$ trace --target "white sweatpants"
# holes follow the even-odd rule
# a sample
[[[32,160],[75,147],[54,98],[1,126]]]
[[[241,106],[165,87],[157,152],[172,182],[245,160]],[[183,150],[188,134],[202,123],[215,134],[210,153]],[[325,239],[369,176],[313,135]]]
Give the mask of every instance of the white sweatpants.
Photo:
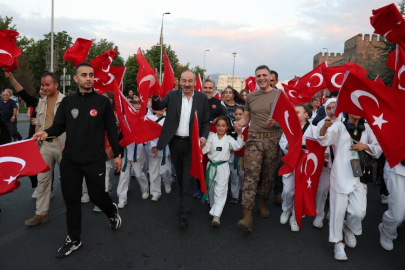
[[[106,165],[105,182],[105,190],[107,193],[111,189],[110,176],[110,172],[114,167],[114,159],[111,159],[106,161]],[[88,191],[86,183],[85,178],[83,178],[82,190],[83,194],[86,193],[88,193]]]
[[[150,188],[150,194],[160,196],[161,194],[161,187],[162,179],[165,186],[171,186],[172,181],[171,174],[171,162],[170,157],[166,157],[165,160],[165,164],[161,166],[162,158],[162,157],[153,158],[153,156],[149,154],[149,166]]]
[[[322,218],[322,220],[325,216],[325,206],[330,185],[330,174],[331,168],[325,167],[323,167],[322,172],[320,176],[320,179],[316,196],[316,210],[317,216]]]
[[[335,243],[343,240],[343,225],[346,214],[346,224],[349,229],[356,235],[362,235],[362,221],[366,214],[367,200],[367,185],[360,183],[358,183],[355,188],[352,192],[348,194],[344,194],[335,192],[331,187],[330,190],[330,216],[329,237],[329,241]]]
[[[223,211],[227,196],[230,171],[229,164],[225,163],[217,167],[217,173],[209,192],[210,206],[211,206],[210,215],[220,217]],[[211,166],[209,179],[205,179],[211,183],[211,180],[214,175],[215,171],[215,167]],[[209,163],[206,165],[209,166]]]
[[[390,171],[387,176],[386,183],[387,189],[389,193],[388,200],[388,210],[384,212],[382,220],[382,229],[386,236],[392,239],[397,239],[397,229],[405,219],[405,176],[399,175],[394,172]]]
[[[292,211],[294,214],[294,206],[295,186],[295,173],[293,172],[287,176],[285,175],[282,176],[283,186],[283,190],[281,195],[283,200],[282,205],[282,209],[284,212],[293,210]]]
[[[232,198],[238,199],[242,183],[241,178],[238,174],[238,169],[236,168],[234,168],[234,163],[232,162],[233,163],[229,163],[230,171],[230,178],[231,194]]]
[[[141,193],[146,192],[148,192],[149,189],[148,184],[148,180],[142,170],[144,165],[145,158],[143,154],[138,160],[137,162],[131,161],[132,160],[127,160],[127,164],[125,170],[121,172],[118,185],[117,188],[117,195],[120,203],[121,202],[126,202],[127,200],[127,195],[129,183],[131,177],[130,175],[130,171],[131,167],[133,167],[135,174],[135,176],[137,180],[140,187]]]

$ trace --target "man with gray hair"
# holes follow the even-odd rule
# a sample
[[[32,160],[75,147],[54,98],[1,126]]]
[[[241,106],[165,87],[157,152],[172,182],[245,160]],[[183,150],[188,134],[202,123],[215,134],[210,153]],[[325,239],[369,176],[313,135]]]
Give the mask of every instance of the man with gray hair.
[[[22,138],[20,134],[17,130],[17,122],[18,106],[16,102],[12,99],[11,98],[13,93],[11,89],[5,89],[2,94],[2,99],[3,99],[0,103],[1,118],[6,125],[12,138],[19,140],[23,139]]]

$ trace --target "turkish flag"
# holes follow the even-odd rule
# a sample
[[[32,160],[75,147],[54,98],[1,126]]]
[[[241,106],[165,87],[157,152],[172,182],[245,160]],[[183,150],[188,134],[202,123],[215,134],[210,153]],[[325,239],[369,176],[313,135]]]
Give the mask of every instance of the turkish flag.
[[[403,48],[401,48],[397,43],[396,48],[397,49],[390,53],[390,54],[387,60],[387,66],[393,70],[395,71],[395,73],[393,81],[392,88],[399,90],[405,90],[405,76],[401,76],[402,74],[405,70],[405,54]]]
[[[90,62],[93,67],[94,73],[94,89],[99,93],[109,91],[113,91],[111,85],[114,80],[115,79],[114,75],[110,71],[112,62],[116,54],[116,49],[111,50],[106,50],[103,54],[92,59]],[[108,88],[106,85],[110,85]]]
[[[289,99],[295,104],[305,103],[309,102],[316,93],[321,90],[327,88],[326,83],[322,74],[321,68],[327,67],[326,62],[323,62],[310,72],[301,77],[298,81],[294,80],[295,81],[290,81],[287,85],[283,84],[284,89],[285,89]]]
[[[220,92],[216,92],[218,93],[215,93],[213,97],[219,100],[222,100],[222,96],[221,96]]]
[[[72,62],[75,67],[80,63],[85,61],[87,57],[93,41],[81,38],[77,38],[75,42],[71,47],[66,50],[64,56],[63,55],[63,60],[72,61]]]
[[[193,177],[197,178],[200,182],[201,190],[203,193],[207,193],[205,181],[205,178],[203,166],[203,156],[202,149],[200,145],[199,127],[198,125],[197,110],[194,115],[194,120],[192,132],[191,145],[192,150],[191,157],[191,164],[190,173]]]
[[[139,66],[139,69],[137,77],[138,89],[139,94],[144,96],[143,97],[147,102],[148,97],[154,95],[160,95],[161,89],[160,84],[159,84],[156,76],[156,72],[153,70],[144,56],[140,48],[138,48],[138,51],[136,55],[136,60]],[[149,85],[147,84],[142,83],[147,81],[149,81]],[[142,90],[139,88],[143,87]]]
[[[281,128],[285,135],[289,145],[289,149],[287,154],[281,159],[286,163],[279,169],[279,175],[289,174],[293,172],[297,164],[299,158],[302,145],[302,130],[300,122],[294,107],[283,91],[279,90],[275,100],[272,106],[272,110],[270,115],[270,119],[276,120],[278,124]]]
[[[137,80],[139,96],[141,104],[141,110],[142,112],[146,110],[148,98],[153,95],[160,95],[161,89],[160,85],[157,79],[156,74],[147,61],[139,47],[135,58],[139,66],[139,70],[137,76]]]
[[[335,114],[337,117],[341,111],[360,116],[366,120],[373,131],[382,149],[391,168],[395,166],[400,162],[405,159],[405,141],[402,136],[405,134],[405,125],[403,125],[403,107],[405,103],[405,92],[390,88],[374,81],[361,77],[351,73],[348,73],[339,94],[335,109]]]
[[[123,138],[120,142],[120,146],[124,147],[134,142],[137,144],[145,143],[158,138],[162,130],[162,126],[146,117],[145,118],[145,113],[138,113],[127,100],[122,91],[119,91],[118,86],[116,81],[113,82],[114,95],[116,110],[123,136]]]
[[[18,67],[18,57],[16,57],[12,59],[8,64],[3,67],[5,68],[3,68],[5,72],[11,72],[17,69]]]
[[[17,37],[19,34],[18,32],[10,30],[0,30],[0,67],[4,67],[8,68],[7,71],[11,71],[15,70],[18,64],[17,58],[22,55],[21,54],[21,50],[17,47]]]
[[[405,21],[398,9],[396,5],[392,3],[392,4],[383,7],[372,11],[373,15],[370,18],[370,24],[374,27],[375,31],[373,32],[384,36],[388,40],[398,44],[402,47],[405,47]]]
[[[320,177],[324,163],[324,155],[326,147],[321,146],[317,140],[306,138],[306,150],[301,150],[301,153],[299,161],[295,171],[295,197],[294,201],[295,213],[298,226],[301,226],[301,218],[303,215],[308,216],[316,216],[316,206],[315,201]]]
[[[163,98],[167,93],[169,91],[173,90],[173,89],[175,78],[173,70],[167,55],[165,51],[164,54],[164,72],[163,81],[162,81],[160,97],[163,99]]]
[[[256,81],[255,77],[251,76],[249,77],[245,80],[245,89],[249,90],[249,92],[252,92],[256,91]]]
[[[110,66],[109,74],[109,78],[110,78],[107,82],[103,82],[100,80],[95,80],[94,83],[93,87],[96,92],[100,94],[101,94],[105,92],[114,92],[114,89],[113,82],[116,81],[118,85],[119,90],[123,92],[123,78],[125,74],[126,70],[126,67],[116,66]]]
[[[44,161],[39,151],[37,144],[33,139],[30,139],[2,145],[0,147],[0,195],[10,192],[19,187],[20,183],[17,179],[21,177],[33,175],[48,171],[49,167]]]
[[[322,74],[324,77],[326,84],[327,87],[329,91],[339,91],[342,85],[345,74],[348,69],[351,73],[359,74],[359,75],[364,77],[367,75],[367,71],[365,70],[360,66],[352,62],[348,62],[347,64],[339,66],[331,67],[325,67],[321,68]]]
[[[196,79],[196,84],[194,88],[194,90],[199,91],[197,92],[202,92],[202,82],[200,74],[197,74]]]

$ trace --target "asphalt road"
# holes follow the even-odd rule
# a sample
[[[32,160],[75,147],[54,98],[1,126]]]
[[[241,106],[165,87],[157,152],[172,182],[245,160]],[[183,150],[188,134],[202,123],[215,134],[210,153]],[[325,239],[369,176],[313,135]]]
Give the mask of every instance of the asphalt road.
[[[193,206],[193,211],[189,221],[189,227],[184,231],[179,230],[176,212],[179,201],[177,183],[173,184],[172,194],[163,194],[161,200],[157,202],[142,199],[136,180],[132,178],[127,207],[119,211],[123,221],[121,229],[115,232],[110,229],[108,220],[104,214],[98,214],[92,211],[93,207],[91,203],[82,205],[82,235],[83,247],[66,258],[60,259],[56,258],[56,251],[64,242],[66,236],[65,207],[60,188],[60,182],[55,179],[54,190],[55,196],[51,201],[50,222],[28,229],[23,222],[35,214],[35,201],[30,197],[33,191],[28,178],[22,178],[20,188],[13,193],[0,197],[0,269],[157,269],[344,269],[405,269],[405,225],[398,229],[399,237],[394,243],[394,251],[386,251],[380,246],[378,225],[387,206],[380,205],[378,187],[369,185],[367,214],[363,222],[363,235],[357,238],[358,242],[357,247],[353,249],[346,247],[348,262],[338,262],[333,257],[333,244],[328,242],[328,226],[318,229],[312,226],[313,217],[304,217],[301,232],[293,233],[288,225],[281,225],[278,220],[282,212],[281,207],[269,201],[271,216],[266,219],[260,218],[256,207],[254,210],[253,233],[245,233],[237,230],[236,223],[242,216],[242,206],[226,203],[219,228],[213,228],[210,224],[209,207],[196,199]],[[18,127],[24,137],[28,133],[27,123],[20,123]],[[112,184],[115,189],[118,181],[118,176],[112,176]],[[117,203],[117,195],[113,193],[113,200]],[[55,169],[56,179],[59,175],[59,170]]]

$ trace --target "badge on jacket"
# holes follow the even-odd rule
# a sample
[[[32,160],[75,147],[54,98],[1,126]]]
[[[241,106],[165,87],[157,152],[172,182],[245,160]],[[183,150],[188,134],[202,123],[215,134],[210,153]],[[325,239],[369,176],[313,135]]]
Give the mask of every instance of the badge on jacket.
[[[79,111],[77,108],[75,108],[71,110],[72,117],[75,119],[78,117]]]

